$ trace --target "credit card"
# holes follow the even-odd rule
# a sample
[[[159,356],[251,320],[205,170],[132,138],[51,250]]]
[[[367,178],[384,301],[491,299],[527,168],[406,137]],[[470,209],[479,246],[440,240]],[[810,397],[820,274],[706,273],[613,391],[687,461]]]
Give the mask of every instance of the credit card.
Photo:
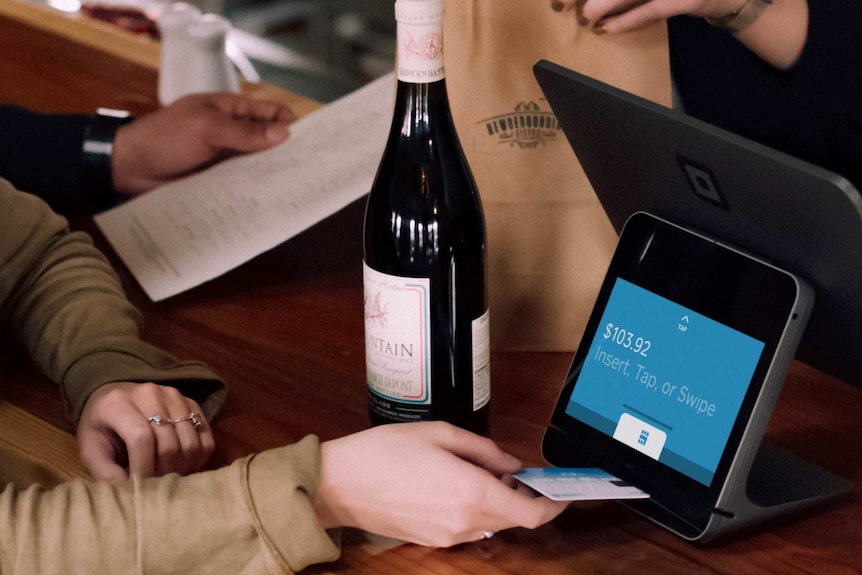
[[[515,478],[550,499],[557,501],[641,499],[649,498],[648,494],[632,485],[599,468],[525,468],[514,474]]]

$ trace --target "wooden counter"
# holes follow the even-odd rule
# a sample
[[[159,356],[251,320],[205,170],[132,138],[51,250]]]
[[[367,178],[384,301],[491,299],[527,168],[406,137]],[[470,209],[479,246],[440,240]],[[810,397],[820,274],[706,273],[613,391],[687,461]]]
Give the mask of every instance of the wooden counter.
[[[128,33],[109,24],[80,14],[68,14],[23,0],[0,0],[0,46],[2,50],[0,61],[0,103],[23,105],[35,111],[67,113],[93,113],[98,106],[127,110],[138,115],[158,108],[157,81],[161,51],[159,43],[147,37]],[[244,84],[244,91],[256,97],[274,99],[288,103],[300,116],[318,107],[319,103],[266,84]]]
[[[361,273],[362,204],[361,200],[293,239],[220,278],[189,292],[154,305],[111,253],[131,296],[146,316],[145,338],[181,357],[204,360],[231,384],[230,400],[214,423],[218,448],[209,466],[219,466],[247,453],[294,441],[311,432],[326,439],[367,428]],[[534,531],[516,529],[498,534],[494,539],[443,550],[404,545],[391,549],[350,530],[345,535],[342,558],[336,564],[311,567],[310,573],[369,574],[523,574],[610,573],[669,574],[714,573],[849,574],[862,572],[862,503],[856,489],[834,505],[745,537],[708,547],[689,544],[612,503],[576,504],[555,521]],[[0,43],[5,55],[0,61],[0,99],[43,111],[90,111],[101,105],[125,108],[141,113],[154,107],[158,45],[81,19],[46,13],[10,0],[0,0]],[[794,366],[767,434],[778,443],[858,484],[862,479],[862,392],[800,364]],[[529,465],[542,465],[539,442],[569,365],[570,353],[492,353],[493,398],[490,436]],[[16,356],[0,353],[0,397],[62,429],[69,430],[56,389]],[[257,93],[279,93],[303,113],[316,105],[269,88],[257,88]],[[88,217],[75,224],[93,230]],[[104,240],[96,234],[96,242],[110,252]]]

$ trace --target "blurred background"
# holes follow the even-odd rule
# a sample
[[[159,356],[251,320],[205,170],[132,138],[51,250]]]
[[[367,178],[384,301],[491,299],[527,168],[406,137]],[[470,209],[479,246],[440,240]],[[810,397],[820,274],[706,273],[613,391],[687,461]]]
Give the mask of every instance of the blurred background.
[[[263,81],[322,102],[329,102],[392,70],[394,65],[395,43],[394,0],[187,0],[203,12],[220,14],[228,19],[233,27],[228,39],[228,53],[241,75],[250,81]],[[31,0],[67,12],[80,12],[141,33],[158,35],[153,21],[168,3],[161,0]]]
[[[234,41],[249,59],[263,81],[324,102],[330,101],[392,70],[395,56],[394,0],[201,0],[204,4],[199,7],[205,12],[219,12],[231,21],[236,31]],[[216,4],[209,9],[207,2]]]

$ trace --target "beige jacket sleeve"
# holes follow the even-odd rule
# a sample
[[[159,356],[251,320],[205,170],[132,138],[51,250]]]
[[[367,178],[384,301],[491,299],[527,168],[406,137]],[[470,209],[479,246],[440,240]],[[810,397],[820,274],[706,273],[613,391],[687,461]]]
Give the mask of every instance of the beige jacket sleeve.
[[[176,475],[127,482],[117,486],[73,481],[48,491],[35,487],[19,493],[10,486],[0,494],[0,573],[12,575],[44,573],[78,575],[98,573],[136,574],[239,575],[296,573],[311,564],[335,560],[340,552],[317,521],[312,505],[319,482],[319,442],[311,435],[299,443],[240,460],[225,468],[183,477]]]
[[[212,417],[223,402],[225,387],[211,371],[199,363],[181,361],[139,339],[141,316],[125,297],[118,278],[103,255],[93,245],[88,235],[79,232],[69,233],[66,220],[57,215],[40,199],[16,190],[4,180],[0,180],[0,331],[18,339],[41,371],[60,385],[70,418],[77,419],[91,393],[102,384],[121,381],[166,383],[179,388],[185,395],[198,401],[208,417]]]
[[[310,437],[297,444],[246,458],[222,469],[183,477],[175,475],[145,480],[135,479],[118,486],[72,481],[48,491],[36,486],[22,492],[9,485],[0,494],[0,574],[66,573],[221,574],[294,573],[312,563],[336,559],[338,551],[318,523],[312,506],[319,480],[319,446],[316,438]],[[61,386],[72,416],[77,418],[90,393],[100,385],[114,381],[154,381],[174,384],[212,410],[223,392],[223,384],[203,365],[180,361],[138,339],[140,316],[124,297],[117,277],[84,233],[68,233],[65,220],[55,215],[40,199],[17,191],[0,179],[0,331],[18,339],[40,369]]]

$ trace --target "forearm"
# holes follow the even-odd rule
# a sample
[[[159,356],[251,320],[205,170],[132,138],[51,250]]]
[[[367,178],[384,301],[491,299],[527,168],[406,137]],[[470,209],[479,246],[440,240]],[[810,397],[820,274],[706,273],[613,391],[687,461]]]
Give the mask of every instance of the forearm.
[[[183,477],[173,475],[154,479],[130,481],[118,486],[70,482],[48,492],[36,487],[19,493],[9,486],[0,496],[0,573],[28,573],[183,573],[187,575],[219,573],[295,573],[314,563],[335,560],[338,550],[317,522],[311,505],[319,479],[319,446],[315,437],[308,437],[299,443],[237,461],[227,468]]]
[[[76,420],[91,392],[105,383],[120,381],[143,381],[164,382],[179,387],[183,393],[201,403],[210,417],[220,404],[223,386],[213,373],[200,364],[181,361],[139,339],[140,315],[125,297],[118,279],[107,261],[84,233],[68,233],[66,222],[35,197],[22,193],[0,180],[0,229],[4,229],[4,240],[0,246],[0,329],[18,338],[40,370],[61,386],[72,418]]]
[[[765,61],[777,69],[785,70],[790,68],[798,61],[807,40],[809,18],[808,17],[808,0],[774,0],[773,4],[765,9],[759,18],[747,28],[734,34],[738,40]]]

